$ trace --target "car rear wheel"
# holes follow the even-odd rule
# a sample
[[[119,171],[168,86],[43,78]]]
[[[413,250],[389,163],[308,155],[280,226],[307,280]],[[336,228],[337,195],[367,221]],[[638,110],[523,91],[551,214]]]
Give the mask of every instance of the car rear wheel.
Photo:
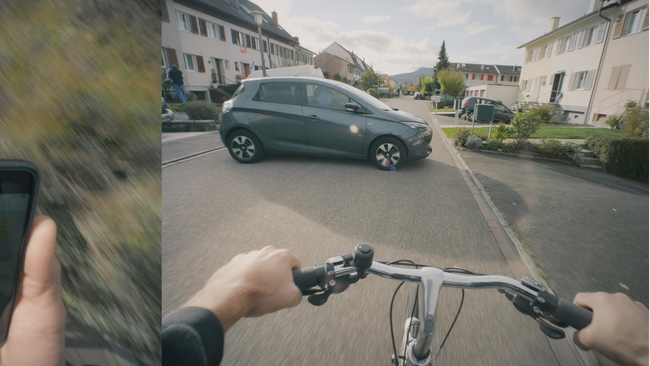
[[[229,152],[234,159],[241,163],[253,163],[258,161],[262,158],[264,154],[262,146],[259,140],[252,132],[245,130],[239,130],[235,132],[228,138],[227,145]]]
[[[402,166],[406,160],[406,149],[400,141],[394,138],[388,137],[384,137],[376,141],[372,146],[370,152],[370,159],[376,167],[382,170],[393,170]]]

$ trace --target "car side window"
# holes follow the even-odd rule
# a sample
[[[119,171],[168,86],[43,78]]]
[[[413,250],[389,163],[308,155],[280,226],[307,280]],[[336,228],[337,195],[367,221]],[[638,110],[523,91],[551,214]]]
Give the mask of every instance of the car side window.
[[[256,101],[272,103],[296,105],[300,105],[299,83],[293,82],[270,82],[268,83],[262,83],[257,93],[253,98],[253,101]]]
[[[332,88],[315,84],[306,83],[306,87],[307,105],[311,107],[324,108],[342,111],[345,111],[345,103],[357,103],[346,95]]]

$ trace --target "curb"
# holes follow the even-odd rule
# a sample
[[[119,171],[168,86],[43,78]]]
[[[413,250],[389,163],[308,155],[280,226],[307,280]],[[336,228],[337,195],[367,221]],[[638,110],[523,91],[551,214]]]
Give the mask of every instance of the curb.
[[[554,293],[547,283],[540,275],[531,258],[525,251],[521,243],[507,223],[502,215],[490,198],[485,189],[473,172],[466,163],[460,154],[443,132],[434,115],[430,114],[437,131],[443,138],[447,149],[458,161],[469,176],[493,214],[496,218],[501,228],[506,234],[516,249],[519,256],[515,259],[511,257],[508,252],[508,248],[504,248],[497,239],[497,242],[512,271],[515,275],[525,267],[525,271],[528,276],[540,282],[547,288],[550,293]],[[565,339],[559,340],[553,340],[546,338],[559,363],[563,366],[577,365],[588,366],[598,366],[599,364],[593,352],[587,351],[582,351],[569,340],[576,331],[571,328],[567,328]],[[486,217],[489,226],[490,220]],[[504,153],[495,152],[499,155]]]

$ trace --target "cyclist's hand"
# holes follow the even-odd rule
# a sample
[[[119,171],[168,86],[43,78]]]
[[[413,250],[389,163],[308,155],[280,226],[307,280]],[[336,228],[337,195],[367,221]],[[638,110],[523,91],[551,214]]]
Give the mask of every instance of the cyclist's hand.
[[[34,220],[29,242],[27,247],[22,280],[16,306],[12,318],[7,341],[0,349],[0,362],[1,366],[16,365],[61,365],[65,364],[64,356],[66,312],[61,298],[61,267],[55,256],[56,226],[53,220],[45,216],[38,216]]]
[[[219,318],[225,331],[242,317],[255,317],[298,305],[302,297],[301,292],[295,285],[293,281],[292,270],[300,269],[301,265],[300,259],[288,250],[284,249],[278,249],[268,246],[262,249],[235,256],[229,263],[215,272],[205,285],[184,307],[195,306],[207,308],[216,314]]]
[[[621,293],[611,294],[600,292],[596,293],[580,293],[575,296],[574,303],[593,310],[593,320],[589,326],[574,334],[574,342],[583,350],[591,349],[618,363],[625,365],[648,365],[648,328],[649,320],[648,309],[640,303],[632,301],[627,295]]]

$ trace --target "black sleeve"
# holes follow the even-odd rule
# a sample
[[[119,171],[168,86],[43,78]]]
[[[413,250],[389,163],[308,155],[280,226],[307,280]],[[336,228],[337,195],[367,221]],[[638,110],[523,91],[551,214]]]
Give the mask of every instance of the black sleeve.
[[[162,366],[218,366],[222,360],[224,341],[224,334],[222,326],[216,315],[207,309],[196,307],[180,308],[170,313],[162,319]]]

